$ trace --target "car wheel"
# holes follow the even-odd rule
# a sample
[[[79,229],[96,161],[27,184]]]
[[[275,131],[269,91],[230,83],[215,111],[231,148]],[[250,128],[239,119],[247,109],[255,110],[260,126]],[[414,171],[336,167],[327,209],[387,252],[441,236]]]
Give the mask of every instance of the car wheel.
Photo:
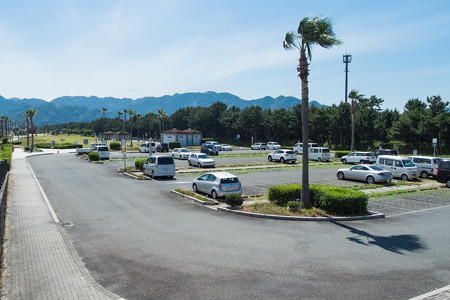
[[[268,161],[271,162],[272,162],[272,157],[270,156],[268,156]]]
[[[363,159],[362,161],[361,159],[360,164],[364,164],[365,163]]]
[[[151,174],[152,179],[155,179],[155,174],[153,170]]]
[[[450,188],[450,179],[448,179],[447,178],[446,183],[447,188]]]
[[[196,184],[193,184],[193,188],[192,186],[194,192],[197,193],[198,193],[198,189]]]
[[[217,199],[217,193],[214,189],[211,193],[211,195],[213,199]]]
[[[367,183],[370,184],[374,184],[375,183],[375,179],[371,176],[368,176],[366,180]]]
[[[319,156],[318,161],[318,162],[322,162],[322,160]]]
[[[192,161],[188,160],[188,166],[191,166],[191,162]]]
[[[428,177],[428,173],[425,171],[424,170],[421,174],[421,177],[425,179]]]
[[[281,157],[280,162],[280,163],[284,163],[285,162],[283,157],[282,159]]]
[[[402,174],[401,176],[401,180],[406,181],[408,180],[408,176],[406,174]]]
[[[342,162],[343,164],[347,164],[347,160],[345,159],[343,159]]]
[[[337,177],[340,181],[341,180],[345,179],[345,176],[343,172],[338,172]]]
[[[200,168],[201,168],[201,164],[200,162],[196,165]]]

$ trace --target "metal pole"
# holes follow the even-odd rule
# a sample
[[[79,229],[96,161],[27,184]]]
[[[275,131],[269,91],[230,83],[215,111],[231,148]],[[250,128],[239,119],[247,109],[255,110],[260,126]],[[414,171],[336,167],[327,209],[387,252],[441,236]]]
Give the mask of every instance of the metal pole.
[[[346,54],[347,55],[343,55],[343,61],[345,64],[346,65],[345,70],[346,75],[345,78],[345,103],[347,103],[348,91],[348,63],[350,63],[352,59],[352,55]]]

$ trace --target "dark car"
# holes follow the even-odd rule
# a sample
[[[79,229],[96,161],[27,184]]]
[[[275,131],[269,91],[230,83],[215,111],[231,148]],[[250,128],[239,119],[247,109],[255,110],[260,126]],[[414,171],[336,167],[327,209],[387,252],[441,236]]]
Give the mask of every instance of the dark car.
[[[398,154],[397,155],[397,150],[393,149],[376,149],[374,152],[374,154],[377,158],[380,155],[390,155],[397,156]]]
[[[446,159],[447,160],[441,160],[438,165],[437,178],[436,176],[437,181],[441,183],[445,183],[448,188],[450,188],[450,160]]]
[[[156,151],[157,152],[169,152],[169,147],[168,143],[161,143],[157,146]]]
[[[211,155],[218,156],[219,154],[218,149],[212,144],[202,144],[201,148],[201,152],[207,154],[207,155]]]

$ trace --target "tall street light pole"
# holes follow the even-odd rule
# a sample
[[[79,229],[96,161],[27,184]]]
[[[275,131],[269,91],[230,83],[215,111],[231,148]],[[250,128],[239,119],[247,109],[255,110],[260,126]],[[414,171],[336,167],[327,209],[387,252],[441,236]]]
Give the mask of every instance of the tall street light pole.
[[[346,66],[345,69],[346,76],[345,77],[345,103],[347,103],[348,91],[348,63],[351,63],[352,57],[352,55],[346,54],[347,55],[343,55],[343,64],[344,62]]]

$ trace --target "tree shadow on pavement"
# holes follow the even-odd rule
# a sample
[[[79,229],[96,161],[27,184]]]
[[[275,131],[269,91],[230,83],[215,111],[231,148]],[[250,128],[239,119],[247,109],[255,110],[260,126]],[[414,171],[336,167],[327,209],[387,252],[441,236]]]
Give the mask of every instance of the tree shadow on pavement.
[[[350,232],[358,235],[359,236],[349,237],[347,239],[358,244],[369,246],[374,245],[394,253],[401,254],[405,251],[412,252],[418,252],[427,249],[427,248],[421,240],[419,236],[409,234],[403,235],[381,236],[373,235],[369,233],[338,222],[331,222],[333,223],[350,231]]]

